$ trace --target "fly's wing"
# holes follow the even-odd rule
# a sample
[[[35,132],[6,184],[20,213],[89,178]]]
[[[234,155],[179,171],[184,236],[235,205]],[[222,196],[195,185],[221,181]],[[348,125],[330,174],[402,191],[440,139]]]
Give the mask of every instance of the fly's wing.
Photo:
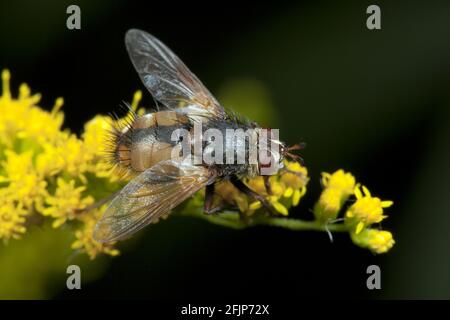
[[[135,29],[131,29],[126,33],[125,42],[130,58],[142,81],[154,98],[162,103],[170,109],[196,105],[204,115],[223,117],[225,112],[218,102],[201,82],[171,50],[155,37],[143,31]]]
[[[188,164],[168,160],[159,163],[148,169],[128,183],[113,200],[96,226],[94,232],[94,239],[100,242],[109,242],[123,239],[134,233],[168,213],[172,209],[206,185],[213,177],[207,169],[201,166],[195,166]]]

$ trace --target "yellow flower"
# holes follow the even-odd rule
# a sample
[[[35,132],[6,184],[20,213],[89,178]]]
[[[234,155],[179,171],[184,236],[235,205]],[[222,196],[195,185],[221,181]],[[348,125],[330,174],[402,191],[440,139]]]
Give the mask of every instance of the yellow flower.
[[[10,181],[18,181],[24,179],[29,173],[33,171],[32,156],[32,152],[26,152],[21,154],[17,154],[17,153],[11,150],[5,150],[4,153],[6,160],[1,163],[3,169],[6,173],[5,177]]]
[[[61,97],[57,99],[51,111],[47,111],[38,106],[41,96],[37,94],[31,94],[30,88],[25,84],[20,85],[18,97],[13,97],[10,90],[10,74],[8,70],[4,70],[1,75],[3,89],[0,98],[0,238],[5,241],[18,238],[26,232],[25,225],[28,216],[37,213],[54,218],[53,226],[57,227],[70,220],[77,219],[83,227],[77,231],[77,240],[84,239],[83,250],[92,257],[94,252],[117,253],[111,246],[89,244],[89,229],[101,213],[97,210],[93,212],[83,212],[82,209],[93,203],[95,197],[101,198],[116,190],[120,184],[115,182],[118,178],[111,169],[104,154],[107,143],[106,139],[112,120],[105,116],[97,116],[86,124],[84,133],[81,139],[67,130],[62,129],[64,115],[61,109],[64,101]],[[137,108],[141,97],[141,92],[135,92],[131,109],[141,114],[143,110]],[[128,120],[119,119],[122,123]],[[127,117],[132,115],[131,110]]]
[[[84,174],[89,166],[89,162],[93,159],[93,155],[87,151],[85,146],[82,141],[72,134],[64,143],[58,146],[59,154],[63,157],[64,163],[64,170],[72,176],[80,178],[83,182],[87,182]]]
[[[250,189],[261,195],[269,196],[268,195],[265,185],[264,178],[261,176],[260,176],[250,179],[246,179],[246,183]],[[271,191],[273,196],[274,195],[280,197],[284,194],[286,187],[281,181],[280,182],[279,176],[275,175],[269,178],[269,182]]]
[[[108,133],[112,128],[111,118],[106,116],[98,115],[92,119],[85,124],[84,129],[83,138],[86,149],[92,154],[97,155],[104,157],[104,153],[109,149],[107,149],[108,141]]]
[[[35,168],[36,166],[36,171],[46,177],[50,177],[55,175],[61,172],[65,167],[65,161],[63,156],[61,153],[61,148],[58,148],[55,144],[51,143],[44,143],[41,145],[42,149],[42,153],[37,154]],[[64,144],[62,142],[57,144]]]
[[[142,115],[145,113],[145,109],[143,108],[139,108],[138,106],[140,102],[142,99],[142,91],[138,90],[134,93],[131,105],[131,108],[133,112],[137,112],[139,114],[137,115]]]
[[[248,213],[249,209],[249,203],[248,199],[246,195],[242,193],[228,181],[223,181],[216,186],[216,192],[223,200],[232,205],[237,206],[240,211]]]
[[[284,161],[285,167],[288,171],[282,171],[281,178],[281,182],[283,182],[287,188],[291,188],[294,190],[300,190],[303,188],[305,188],[308,182],[308,173],[307,168],[303,166],[298,162],[294,162]],[[290,173],[294,171],[296,173]]]
[[[82,252],[87,253],[92,261],[99,253],[104,253],[113,256],[117,256],[119,253],[119,251],[113,247],[115,243],[101,243],[96,241],[93,237],[93,233],[97,220],[99,219],[106,208],[106,206],[102,206],[100,209],[96,209],[88,214],[84,215],[80,218],[83,223],[82,227],[75,232],[76,240],[73,242],[71,247],[74,249],[78,249]]]
[[[31,95],[29,87],[24,83],[20,86],[18,99],[12,99],[11,93],[9,88],[10,74],[8,70],[2,71],[3,94],[0,98],[0,110],[1,114],[0,123],[0,142],[9,147],[13,147],[13,142],[17,140],[22,140],[31,139],[41,143],[52,141],[56,137],[61,133],[61,128],[63,121],[63,114],[58,111],[64,101],[61,98],[56,101],[52,114],[43,110],[36,105],[41,98],[39,94]]]
[[[314,213],[317,219],[323,222],[326,222],[335,219],[341,208],[342,204],[342,194],[341,190],[334,188],[325,188],[321,194],[319,200],[315,205],[314,209]]]
[[[322,173],[322,179],[321,181],[325,189],[326,188],[334,188],[340,190],[344,196],[348,196],[352,195],[354,190],[355,184],[355,178],[351,173],[347,173],[340,169],[332,174],[326,173]]]
[[[355,179],[353,175],[340,169],[332,174],[326,173],[327,172],[322,173],[322,177],[321,181],[324,189],[319,199],[314,208],[314,214],[316,219],[324,223],[336,219],[339,212],[346,201],[353,192],[355,185]]]
[[[5,173],[5,174],[1,179],[8,182],[8,186],[5,189],[5,193],[8,194],[8,198],[12,199],[21,204],[25,209],[32,210],[34,205],[39,208],[42,207],[43,199],[47,194],[46,189],[47,183],[43,179],[43,177],[34,170],[32,160],[32,152],[27,152],[18,154],[10,150],[5,150],[6,159],[1,164]]]
[[[268,198],[269,202],[273,207],[276,211],[282,215],[287,216],[289,213],[288,208],[283,204],[279,201],[279,197],[275,196],[271,196],[269,197]]]
[[[383,213],[383,209],[392,206],[393,202],[391,201],[383,201],[376,197],[372,197],[368,189],[364,186],[362,186],[362,193],[359,185],[357,185],[354,190],[355,196],[357,200],[346,212],[346,222],[350,225],[356,224],[355,233],[357,234],[361,232],[364,228],[374,223],[378,223],[382,221],[386,217]]]
[[[110,117],[98,115],[91,120],[87,122],[84,128],[84,132],[82,136],[86,152],[92,155],[92,160],[87,170],[93,173],[100,178],[110,178],[115,181],[119,179],[119,175],[114,169],[112,165],[107,161],[110,150],[110,138],[109,136],[112,129],[112,120]]]
[[[355,233],[351,233],[351,236],[354,243],[361,247],[366,248],[377,254],[385,253],[391,249],[395,243],[391,232],[387,231],[372,229],[368,228],[357,234]]]
[[[265,197],[267,201],[273,208],[276,212],[282,215],[287,216],[289,212],[288,210],[290,206],[297,206],[301,198],[306,192],[306,185],[308,182],[307,169],[296,162],[287,162],[286,160],[285,165],[288,171],[281,171],[277,174],[269,177],[269,183],[272,194],[268,195],[265,184],[264,177],[260,176],[250,179],[245,180],[246,185],[255,192]],[[218,186],[217,193],[227,202],[238,206],[239,210],[249,216],[255,213],[256,210],[262,208],[262,204],[258,201],[245,195],[235,188],[230,182]]]
[[[71,180],[68,182],[61,178],[57,178],[57,186],[55,194],[47,197],[46,199],[46,203],[50,207],[44,209],[42,213],[46,216],[50,216],[56,219],[52,225],[55,228],[59,227],[68,220],[73,220],[82,209],[94,202],[94,199],[90,196],[82,198],[82,192],[87,189],[85,186],[75,187],[75,181]]]
[[[17,240],[21,235],[25,233],[26,229],[24,226],[25,218],[23,217],[27,212],[23,209],[21,204],[17,204],[5,194],[2,194],[0,189],[0,238],[4,239],[5,242],[12,238]]]
[[[307,168],[303,166],[297,162],[291,162],[285,161],[285,166],[289,171],[287,172],[283,171],[280,180],[283,185],[284,183],[284,190],[283,197],[292,199],[292,205],[297,206],[302,198],[306,193],[307,189],[306,186],[309,180]]]
[[[301,198],[306,192],[306,185],[308,181],[307,173],[307,169],[298,163],[290,162],[285,162],[286,168],[290,171],[281,171],[276,175],[269,177],[269,183],[272,194],[268,194],[266,188],[264,178],[260,176],[250,179],[245,180],[246,185],[252,190],[266,198],[275,211],[282,215],[287,216],[289,207],[298,205]],[[255,211],[261,209],[262,205],[260,201],[253,199],[242,193],[229,182],[225,182],[218,185],[216,189],[217,194],[228,203],[237,206],[241,212],[249,216],[253,215]]]

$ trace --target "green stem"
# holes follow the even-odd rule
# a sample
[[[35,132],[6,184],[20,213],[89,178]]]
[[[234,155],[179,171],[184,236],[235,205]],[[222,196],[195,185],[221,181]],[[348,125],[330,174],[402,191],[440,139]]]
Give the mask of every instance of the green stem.
[[[188,210],[179,212],[180,215],[191,216],[203,219],[215,224],[235,229],[242,229],[253,226],[261,225],[274,226],[299,231],[307,231],[305,230],[319,231],[347,232],[348,228],[343,224],[330,224],[326,225],[317,221],[307,221],[299,219],[264,216],[251,218],[247,223],[241,220],[238,214],[234,212],[224,212],[217,215],[207,215],[202,212],[202,210],[193,210]]]
[[[292,230],[301,230],[324,231],[343,232],[347,232],[348,228],[343,224],[324,224],[317,221],[307,221],[299,219],[284,218],[274,217],[263,217],[262,219],[258,219],[254,221],[254,225],[265,225],[281,227]]]

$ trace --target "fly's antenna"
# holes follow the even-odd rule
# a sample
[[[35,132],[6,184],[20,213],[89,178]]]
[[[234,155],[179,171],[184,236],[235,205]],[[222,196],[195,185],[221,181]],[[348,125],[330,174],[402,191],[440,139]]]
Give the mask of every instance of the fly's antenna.
[[[306,143],[305,142],[301,142],[293,145],[289,147],[282,148],[282,152],[283,156],[287,157],[293,160],[298,162],[302,165],[304,165],[304,161],[302,157],[299,155],[292,153],[294,151],[298,151],[302,150],[306,147]]]

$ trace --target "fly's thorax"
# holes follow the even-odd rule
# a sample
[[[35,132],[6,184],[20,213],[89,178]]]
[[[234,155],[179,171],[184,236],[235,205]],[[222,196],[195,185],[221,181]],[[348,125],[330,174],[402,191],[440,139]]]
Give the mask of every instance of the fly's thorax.
[[[203,164],[210,167],[217,172],[219,176],[239,175],[242,176],[253,176],[257,174],[258,169],[258,157],[257,153],[259,129],[246,124],[234,121],[225,121],[220,119],[216,119],[203,125],[202,132],[202,146]]]
[[[240,164],[245,165],[238,169],[246,175],[252,177],[259,175],[272,175],[277,173],[283,166],[283,158],[281,152],[281,148],[283,144],[279,139],[278,134],[278,130],[268,129],[253,126],[249,127],[245,126],[234,131],[234,134],[227,134],[225,148],[228,154],[234,154],[234,159]]]

